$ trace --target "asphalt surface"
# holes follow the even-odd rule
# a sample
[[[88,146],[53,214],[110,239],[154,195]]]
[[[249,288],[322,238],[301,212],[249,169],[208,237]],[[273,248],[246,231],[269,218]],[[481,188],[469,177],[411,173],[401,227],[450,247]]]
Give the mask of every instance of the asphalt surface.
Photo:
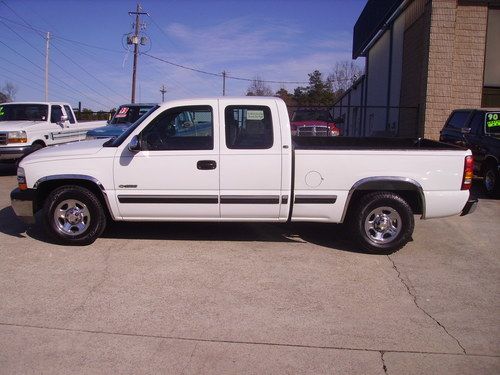
[[[65,247],[52,244],[38,226],[28,228],[16,218],[10,206],[9,193],[16,183],[11,167],[0,166],[0,374],[47,373],[52,374],[356,374],[500,374],[500,235],[499,231],[500,201],[481,198],[477,212],[467,216],[416,222],[414,240],[399,252],[389,255],[372,255],[359,252],[350,244],[343,228],[337,225],[203,224],[114,224],[93,245],[85,247]]]

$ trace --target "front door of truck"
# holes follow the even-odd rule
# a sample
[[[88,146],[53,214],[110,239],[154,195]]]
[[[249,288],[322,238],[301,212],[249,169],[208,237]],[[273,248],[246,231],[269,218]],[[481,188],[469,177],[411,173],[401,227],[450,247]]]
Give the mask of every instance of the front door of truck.
[[[221,101],[220,114],[221,118],[220,151],[220,203],[221,219],[262,220],[278,220],[280,212],[282,179],[281,138],[277,108],[268,101],[263,101],[262,105],[258,105],[258,98],[255,105],[240,105],[235,98],[234,103],[230,100]]]
[[[211,100],[198,105],[169,108],[156,116],[139,134],[141,150],[133,153],[126,146],[121,150],[121,154],[115,158],[114,175],[116,196],[121,216],[125,219],[134,220],[217,220],[219,216],[219,167],[218,130],[216,122],[218,118],[217,100]]]

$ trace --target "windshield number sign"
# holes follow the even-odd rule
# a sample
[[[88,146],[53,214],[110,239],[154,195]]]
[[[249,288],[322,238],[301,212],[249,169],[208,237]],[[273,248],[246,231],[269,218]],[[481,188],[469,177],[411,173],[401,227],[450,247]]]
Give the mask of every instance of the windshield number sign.
[[[127,113],[129,109],[128,107],[124,107],[119,110],[119,112],[114,116],[117,118],[122,118],[126,117]]]
[[[491,113],[487,113],[485,119],[486,128],[488,129],[495,128],[499,128],[500,126],[500,112],[495,112],[493,113],[489,112]]]

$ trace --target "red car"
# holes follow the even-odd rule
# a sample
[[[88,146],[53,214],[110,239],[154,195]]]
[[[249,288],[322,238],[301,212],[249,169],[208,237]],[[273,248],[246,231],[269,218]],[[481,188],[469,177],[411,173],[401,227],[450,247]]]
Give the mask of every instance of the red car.
[[[294,111],[291,120],[291,130],[292,136],[340,136],[340,130],[337,126],[335,121],[328,110],[314,109],[302,109]]]

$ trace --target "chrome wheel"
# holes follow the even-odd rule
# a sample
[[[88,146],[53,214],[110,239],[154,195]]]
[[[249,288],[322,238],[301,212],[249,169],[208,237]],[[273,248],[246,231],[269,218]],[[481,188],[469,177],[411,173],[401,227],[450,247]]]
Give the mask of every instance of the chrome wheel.
[[[385,244],[391,242],[398,236],[401,231],[402,225],[402,221],[401,217],[397,211],[390,207],[377,207],[368,214],[365,220],[364,226],[365,232],[369,239],[378,244]]]
[[[82,234],[88,229],[91,218],[90,213],[86,205],[79,200],[71,199],[67,199],[58,204],[54,212],[54,216],[53,217],[58,231],[66,235],[73,236],[77,236]]]
[[[491,168],[487,170],[487,171],[484,178],[484,184],[487,191],[490,192],[494,190],[495,182],[495,173]]]

